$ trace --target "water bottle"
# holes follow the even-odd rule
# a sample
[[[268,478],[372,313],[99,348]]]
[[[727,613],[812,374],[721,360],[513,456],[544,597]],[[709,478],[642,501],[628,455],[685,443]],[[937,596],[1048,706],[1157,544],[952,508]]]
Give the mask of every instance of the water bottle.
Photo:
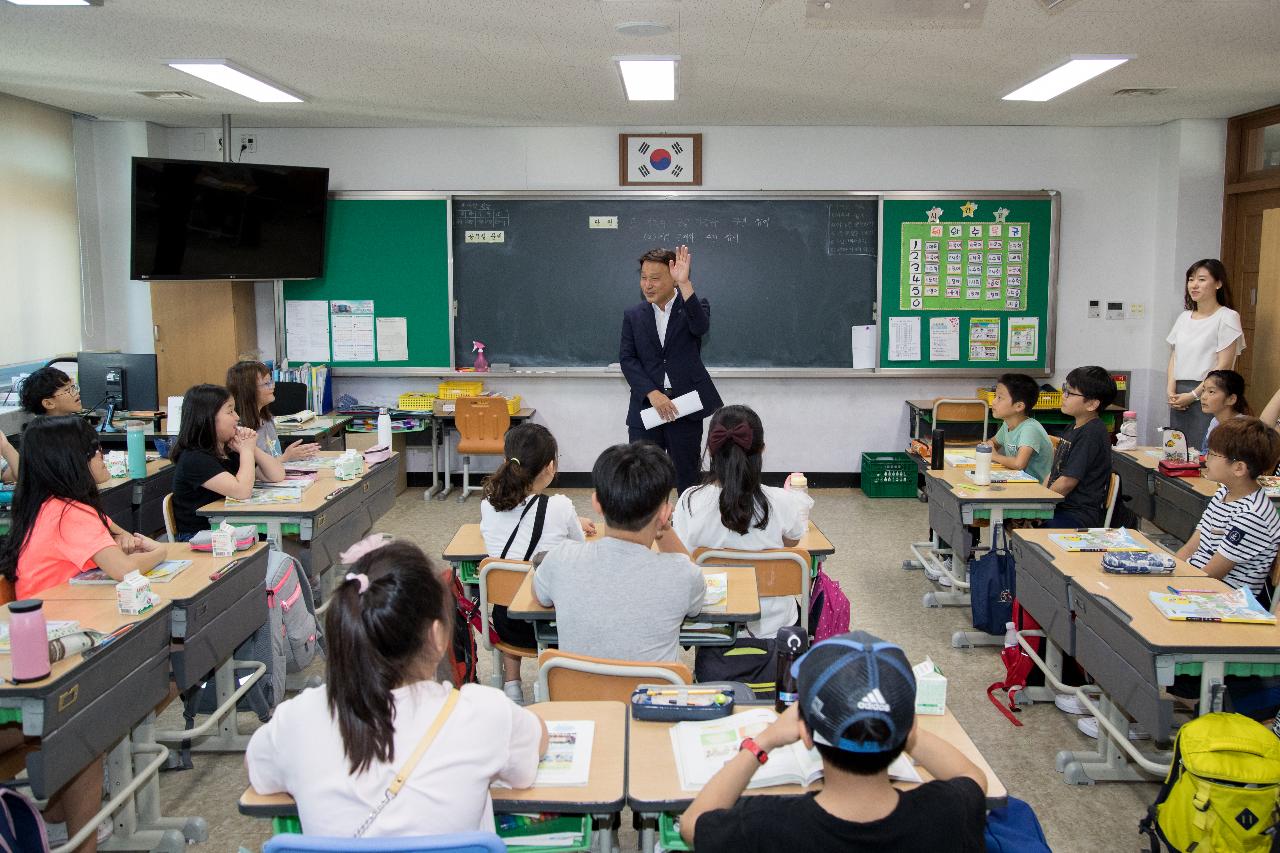
[[[140,421],[128,421],[126,431],[127,443],[128,474],[131,479],[142,479],[146,477],[145,424]]]
[[[975,451],[975,461],[974,482],[979,485],[989,485],[991,481],[992,449],[989,444],[979,444]]]
[[[941,429],[936,428],[932,430],[931,441],[931,470],[943,470],[945,466],[945,431]]]
[[[1006,623],[1004,646],[1007,648],[1017,647],[1019,645],[1017,637],[1017,631],[1015,623],[1011,621]]]
[[[379,413],[377,421],[377,445],[384,446],[390,447],[392,440],[392,428],[391,419],[387,409],[384,407],[379,409]]]
[[[789,475],[786,485],[787,490],[803,493],[807,493],[807,478],[803,473],[795,472]]]
[[[779,629],[776,636],[777,648],[777,665],[775,710],[780,714],[798,699],[798,686],[797,679],[792,673],[792,665],[808,648],[808,638],[805,630],[797,626],[788,626]]]
[[[12,680],[19,683],[41,680],[50,674],[49,645],[42,600],[29,599],[11,602],[8,606],[10,616],[9,625]]]
[[[1116,440],[1115,447],[1120,450],[1129,450],[1138,447],[1138,432],[1137,413],[1133,411],[1124,411],[1122,421]]]

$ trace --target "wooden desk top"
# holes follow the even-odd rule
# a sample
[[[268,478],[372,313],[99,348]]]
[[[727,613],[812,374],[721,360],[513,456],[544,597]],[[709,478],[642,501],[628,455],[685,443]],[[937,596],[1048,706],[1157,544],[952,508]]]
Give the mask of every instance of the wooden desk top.
[[[83,628],[110,633],[125,625],[139,623],[157,617],[168,619],[168,603],[163,601],[146,613],[135,615],[120,614],[115,601],[114,588],[106,587],[112,593],[109,599],[56,600],[48,599],[43,595],[37,596],[47,601],[43,608],[46,620],[77,620]],[[27,692],[61,678],[82,664],[82,655],[74,655],[52,664],[50,676],[40,681],[15,685],[10,680],[12,670],[10,654],[2,654],[0,658],[0,696],[7,692]],[[8,606],[0,607],[0,623],[8,623],[10,615]]]
[[[162,543],[167,550],[166,559],[189,560],[193,563],[172,580],[166,583],[152,583],[152,590],[164,601],[182,602],[197,596],[213,583],[210,576],[234,560],[253,556],[269,546],[265,543],[259,543],[230,557],[214,557],[210,552],[192,551],[187,543]],[[40,597],[48,601],[105,600],[115,603],[115,587],[107,584],[79,585],[65,583],[45,591]]]
[[[681,789],[669,730],[673,723],[652,722],[631,720],[629,729],[628,766],[628,799],[638,811],[644,811],[643,804],[678,803],[681,809],[693,800],[696,792]],[[1007,800],[1007,790],[949,709],[944,715],[916,715],[920,729],[932,732],[957,748],[987,774],[987,801]],[[819,782],[807,788],[796,785],[787,785],[745,790],[744,795],[799,795],[822,787]],[[923,767],[916,766],[921,776],[927,780],[931,778]],[[901,788],[915,787],[914,783],[894,783]]]
[[[318,470],[316,479],[303,491],[301,500],[293,503],[271,504],[247,504],[228,507],[224,499],[201,506],[197,512],[202,516],[255,516],[274,515],[278,516],[309,515],[324,510],[334,492],[355,486],[371,471],[366,463],[359,477],[348,480],[339,480],[334,476],[333,469]],[[343,451],[319,451],[318,457],[336,457],[342,455]],[[394,462],[399,454],[393,451],[388,462]]]
[[[528,706],[530,710],[545,721],[593,720],[595,724],[589,780],[587,786],[516,789],[496,787],[489,789],[497,812],[525,810],[544,811],[549,810],[598,809],[604,812],[620,810],[624,802],[627,759],[627,707],[621,702],[547,702]],[[242,813],[264,816],[296,815],[296,803],[289,794],[260,794],[249,786],[240,797],[239,808]]]
[[[1143,467],[1153,471],[1157,468],[1160,458],[1151,455],[1148,451],[1163,453],[1163,448],[1159,447],[1137,447],[1129,450],[1121,450],[1113,448],[1113,453],[1122,455],[1133,460]]]
[[[1068,552],[1049,539],[1050,534],[1060,531],[1033,529],[1018,529],[1011,531],[1012,535],[1040,546],[1048,556],[1054,568],[1065,576],[1077,579],[1097,579],[1114,580],[1121,583],[1133,578],[1146,578],[1158,576],[1135,574],[1112,574],[1104,572],[1101,567],[1101,558],[1105,555],[1099,552]],[[1172,575],[1163,575],[1158,577],[1207,577],[1203,571],[1175,557],[1176,566]],[[1157,545],[1137,530],[1129,530],[1130,536],[1153,553],[1165,553],[1164,549]]]
[[[314,435],[322,433],[339,426],[344,426],[352,421],[354,416],[350,415],[336,414],[332,414],[319,416],[300,425],[288,425],[276,424],[277,434],[294,436],[310,434]]]
[[[114,477],[99,486],[99,494],[104,493],[120,487],[135,484],[134,478],[126,477]],[[166,469],[172,467],[173,463],[167,459],[157,459],[147,462],[145,479],[160,473]]]
[[[442,553],[442,558],[451,563],[466,562],[477,562],[489,556],[484,542],[479,523],[468,523],[460,526]],[[808,529],[797,546],[809,552],[811,556],[825,556],[834,553],[835,547],[814,523],[810,520]]]
[[[728,589],[726,605],[723,611],[705,612],[693,617],[693,621],[724,622],[745,622],[760,618],[759,597],[754,569],[746,566],[702,566],[704,575],[726,573]],[[555,607],[546,607],[539,602],[533,592],[534,571],[527,573],[516,592],[508,609],[509,615],[513,618],[529,620],[550,620],[555,618]]]
[[[1064,497],[1039,483],[1009,483],[973,488],[956,488],[956,486],[974,487],[975,485],[962,468],[947,468],[941,471],[926,470],[926,475],[942,480],[951,486],[951,493],[960,500],[987,503],[1015,503],[1019,502],[1054,503],[1061,501]]]
[[[1107,600],[1128,617],[1128,623],[1138,636],[1156,653],[1178,651],[1212,653],[1216,651],[1256,649],[1257,653],[1277,652],[1280,647],[1280,624],[1266,625],[1177,621],[1166,619],[1148,598],[1150,591],[1167,592],[1169,579],[1150,576],[1138,576],[1119,582],[1114,577],[1082,579],[1077,581],[1078,588],[1095,598]],[[1229,591],[1230,587],[1220,580],[1205,577],[1194,579],[1194,589]]]

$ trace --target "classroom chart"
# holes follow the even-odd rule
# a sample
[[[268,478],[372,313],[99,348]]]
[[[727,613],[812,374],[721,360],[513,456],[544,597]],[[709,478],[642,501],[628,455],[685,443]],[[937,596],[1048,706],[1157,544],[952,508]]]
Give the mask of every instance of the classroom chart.
[[[1006,369],[1045,374],[1052,371],[1056,268],[1056,238],[1060,199],[1055,191],[1000,194],[983,193],[923,195],[886,193],[882,206],[881,299],[879,370],[886,371],[997,373]]]

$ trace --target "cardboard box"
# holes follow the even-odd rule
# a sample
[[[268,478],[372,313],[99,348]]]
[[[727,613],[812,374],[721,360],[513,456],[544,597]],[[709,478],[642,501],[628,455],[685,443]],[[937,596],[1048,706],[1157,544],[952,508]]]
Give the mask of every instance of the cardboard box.
[[[397,476],[396,495],[404,492],[407,487],[407,455],[406,450],[408,433],[402,432],[392,432],[392,450],[399,454],[396,460],[397,464]],[[377,432],[347,432],[346,437],[346,447],[361,452],[377,444]]]
[[[944,715],[946,708],[946,696],[947,680],[929,657],[913,668],[917,683],[915,710],[916,714],[933,715]]]

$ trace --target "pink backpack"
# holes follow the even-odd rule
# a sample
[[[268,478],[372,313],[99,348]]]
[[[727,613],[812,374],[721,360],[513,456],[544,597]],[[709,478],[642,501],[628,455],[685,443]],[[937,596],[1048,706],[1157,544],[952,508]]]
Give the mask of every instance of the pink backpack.
[[[830,578],[820,565],[811,585],[809,617],[809,632],[815,642],[846,633],[850,631],[851,606],[839,583]]]

